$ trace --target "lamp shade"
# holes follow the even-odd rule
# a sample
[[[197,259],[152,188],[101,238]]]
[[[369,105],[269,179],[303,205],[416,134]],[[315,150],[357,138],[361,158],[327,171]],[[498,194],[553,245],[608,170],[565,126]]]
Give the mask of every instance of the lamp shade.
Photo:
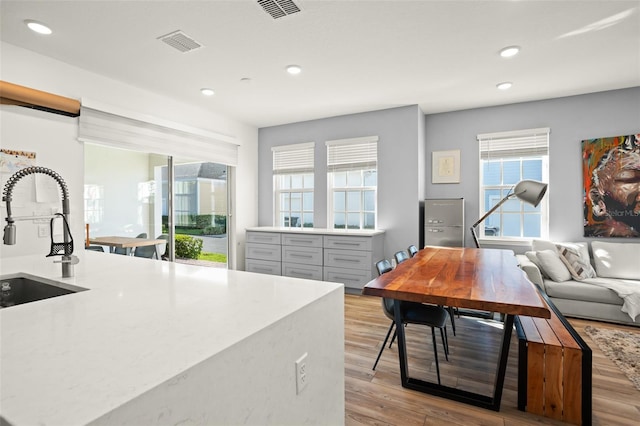
[[[544,196],[546,192],[548,184],[532,180],[521,180],[515,187],[513,192],[515,196],[521,200],[527,202],[536,208]]]

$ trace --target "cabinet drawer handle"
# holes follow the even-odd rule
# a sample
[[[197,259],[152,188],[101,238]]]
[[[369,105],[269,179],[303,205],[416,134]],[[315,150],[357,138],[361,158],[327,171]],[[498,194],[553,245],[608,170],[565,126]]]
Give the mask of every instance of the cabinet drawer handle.
[[[312,255],[308,255],[302,254],[293,253],[288,255],[291,257],[306,258],[310,258],[314,257]]]
[[[304,240],[294,239],[290,239],[289,242],[292,243],[300,243],[311,244],[314,242],[311,240]]]
[[[256,253],[268,254],[270,255],[274,253],[273,251],[263,250],[255,250]]]
[[[353,262],[359,263],[361,261],[358,259],[340,258],[335,258],[335,262],[336,261]]]
[[[272,272],[274,271],[270,268],[262,267],[253,267],[254,271],[259,271]]]
[[[336,245],[353,246],[359,246],[360,244],[361,243],[345,242],[335,242],[332,244]]]
[[[302,271],[291,270],[292,275],[293,274],[296,274],[302,276],[312,277],[313,275],[313,273],[306,272]]]

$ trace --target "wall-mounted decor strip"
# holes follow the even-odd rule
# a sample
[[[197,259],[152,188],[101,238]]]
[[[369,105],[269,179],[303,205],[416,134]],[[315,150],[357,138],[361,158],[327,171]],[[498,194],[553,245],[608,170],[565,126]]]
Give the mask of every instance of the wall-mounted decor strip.
[[[16,105],[74,117],[79,116],[80,112],[80,101],[75,99],[65,97],[42,91],[0,80],[0,104]]]

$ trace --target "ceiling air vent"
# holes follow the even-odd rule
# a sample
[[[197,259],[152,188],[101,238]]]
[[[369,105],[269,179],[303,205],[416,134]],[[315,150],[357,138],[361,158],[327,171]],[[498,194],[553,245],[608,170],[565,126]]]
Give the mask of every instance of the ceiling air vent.
[[[173,32],[157,38],[170,46],[184,53],[192,51],[202,47],[203,46],[179,30]]]
[[[291,0],[257,0],[258,4],[269,14],[275,19],[276,19],[299,12],[300,12],[300,8]]]

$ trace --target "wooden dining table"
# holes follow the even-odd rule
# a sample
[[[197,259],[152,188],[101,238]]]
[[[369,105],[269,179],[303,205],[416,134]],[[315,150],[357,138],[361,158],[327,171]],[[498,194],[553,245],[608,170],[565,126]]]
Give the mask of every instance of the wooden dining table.
[[[110,247],[111,252],[116,248],[132,248],[162,244],[167,243],[167,240],[161,239],[153,239],[129,237],[117,236],[103,236],[97,237],[89,238],[89,244],[101,245]],[[157,255],[157,249],[156,251],[156,257]]]
[[[550,310],[534,286],[519,267],[514,253],[510,250],[442,247],[436,246],[426,246],[412,258],[401,263],[393,270],[379,276],[364,286],[362,294],[395,299],[394,309],[402,386],[408,388],[493,410],[499,412],[515,315],[550,318]],[[497,348],[498,356],[493,394],[489,396],[409,377],[406,342],[400,306],[402,300],[500,313],[504,317],[501,347]]]

